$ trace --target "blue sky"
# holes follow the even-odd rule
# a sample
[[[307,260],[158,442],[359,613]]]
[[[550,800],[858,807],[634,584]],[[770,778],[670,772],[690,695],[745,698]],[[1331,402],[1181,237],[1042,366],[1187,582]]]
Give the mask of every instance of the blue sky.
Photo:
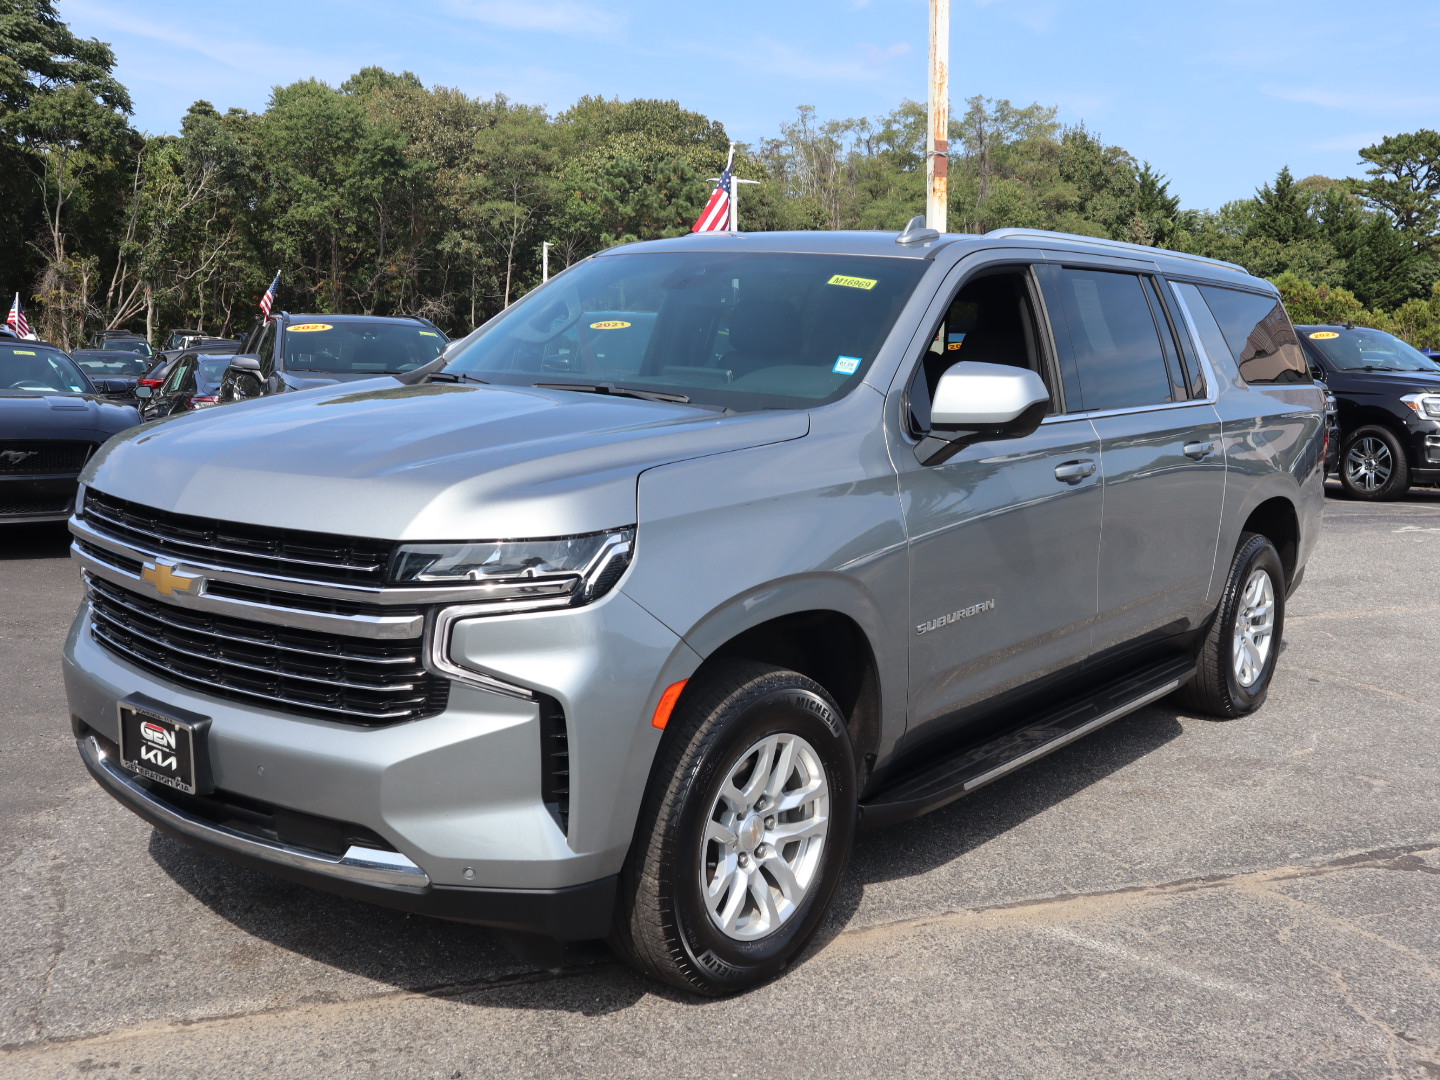
[[[334,84],[366,65],[413,71],[424,81],[562,110],[581,95],[672,98],[723,123],[734,139],[751,142],[775,133],[800,104],[814,105],[822,118],[877,115],[925,92],[927,0],[730,0],[718,4],[633,0],[254,0],[224,5],[197,0],[58,0],[58,11],[78,34],[112,43],[118,58],[117,73],[133,94],[136,126],[153,133],[174,132],[188,103],[203,97],[221,108],[264,109],[271,87],[313,76]],[[1084,124],[1164,172],[1186,207],[1210,208],[1250,194],[1287,163],[1295,174],[1359,175],[1358,149],[1387,134],[1440,126],[1440,5],[1431,0],[1269,0],[1200,0],[1188,4],[1107,0],[952,0],[952,101],[977,95],[1056,105],[1064,122]]]

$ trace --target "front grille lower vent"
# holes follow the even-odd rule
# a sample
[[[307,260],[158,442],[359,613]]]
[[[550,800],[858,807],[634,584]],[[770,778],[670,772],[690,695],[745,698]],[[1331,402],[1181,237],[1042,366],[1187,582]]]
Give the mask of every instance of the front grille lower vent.
[[[105,581],[89,578],[93,636],[103,647],[147,671],[214,696],[267,707],[280,712],[369,726],[397,723],[435,715],[447,706],[449,681],[423,669],[421,639],[375,640],[296,629],[182,609],[143,597]]]
[[[542,800],[562,830],[568,834],[568,823],[570,804],[570,773],[567,726],[563,711],[558,702],[548,697],[540,697],[540,729],[542,774],[541,778]]]
[[[92,488],[87,490],[82,515],[92,527],[139,549],[175,558],[258,574],[318,582],[383,587],[390,555],[395,545],[390,541],[256,526],[163,511],[109,495]]]

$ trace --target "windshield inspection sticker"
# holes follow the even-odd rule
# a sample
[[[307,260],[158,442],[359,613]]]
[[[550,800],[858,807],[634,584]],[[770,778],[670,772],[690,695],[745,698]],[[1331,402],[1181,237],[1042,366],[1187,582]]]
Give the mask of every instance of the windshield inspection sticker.
[[[420,330],[418,333],[422,336],[438,337],[440,335],[436,332]]]
[[[14,349],[11,353],[14,355],[34,356],[38,354],[32,350]]]
[[[827,284],[869,290],[873,289],[878,283],[877,279],[872,279],[836,274],[829,279]]]
[[[590,324],[590,329],[599,330],[607,330],[628,328],[632,325],[630,322],[618,320],[607,320],[597,322]]]
[[[1316,340],[1325,340],[1339,338],[1338,332],[1324,331],[1318,331],[1310,334],[1309,337]]]
[[[862,364],[862,359],[858,357],[841,355],[837,359],[832,370],[835,373],[846,375],[854,374]]]
[[[320,323],[312,323],[308,324],[302,324],[292,325],[288,327],[288,332],[312,332],[327,331],[333,329],[333,325]]]

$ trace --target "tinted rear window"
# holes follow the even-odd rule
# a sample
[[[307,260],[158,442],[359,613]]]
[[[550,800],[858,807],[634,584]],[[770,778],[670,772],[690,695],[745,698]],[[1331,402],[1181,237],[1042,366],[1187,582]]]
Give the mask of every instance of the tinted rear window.
[[[1215,286],[1200,286],[1199,290],[1219,326],[1244,381],[1250,384],[1283,384],[1312,382],[1297,336],[1281,303],[1274,297]]]
[[[1162,404],[1174,401],[1174,392],[1160,336],[1143,281],[1134,274],[1066,268],[1055,275],[1047,293],[1063,314],[1079,380],[1084,410],[1093,411]]]

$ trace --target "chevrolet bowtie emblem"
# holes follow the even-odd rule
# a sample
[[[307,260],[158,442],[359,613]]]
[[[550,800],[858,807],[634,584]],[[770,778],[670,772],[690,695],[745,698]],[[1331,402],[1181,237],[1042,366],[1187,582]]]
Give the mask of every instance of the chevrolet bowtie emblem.
[[[173,596],[177,592],[188,592],[198,579],[194,577],[186,576],[175,573],[175,563],[157,560],[156,562],[145,562],[140,577],[151,584],[161,596]]]

